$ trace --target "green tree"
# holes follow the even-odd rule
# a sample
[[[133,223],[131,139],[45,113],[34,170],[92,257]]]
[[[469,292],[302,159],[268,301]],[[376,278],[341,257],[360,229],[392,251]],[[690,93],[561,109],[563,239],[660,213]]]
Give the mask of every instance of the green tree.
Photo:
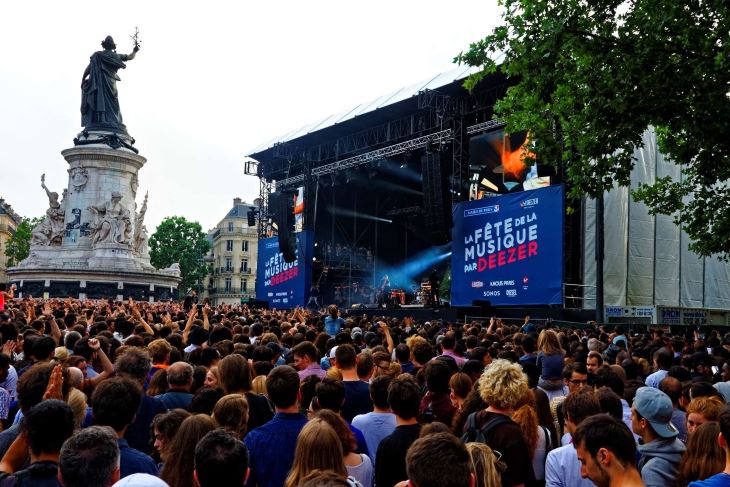
[[[15,266],[23,260],[28,257],[30,249],[30,245],[32,234],[32,230],[37,224],[41,222],[43,218],[23,218],[11,238],[7,241],[4,253],[8,258],[8,267]]]
[[[210,272],[202,259],[210,249],[210,245],[202,228],[198,222],[188,222],[184,217],[172,216],[164,219],[157,228],[153,235],[149,237],[150,255],[152,265],[159,269],[168,267],[175,263],[179,263],[182,280],[179,289],[184,290],[195,287]]]
[[[641,136],[649,126],[656,130],[660,150],[681,166],[683,180],[659,179],[654,185],[644,185],[633,193],[635,198],[646,203],[652,212],[673,215],[693,241],[690,248],[702,255],[718,254],[726,260],[730,254],[730,92],[730,3],[723,0],[635,0],[630,2],[613,0],[500,0],[503,22],[488,35],[457,56],[454,61],[481,68],[464,83],[469,90],[490,73],[501,71],[513,82],[505,97],[495,105],[495,116],[506,121],[508,132],[530,131],[531,147],[541,162],[562,166],[570,183],[570,196],[577,198],[587,194],[595,198],[614,184],[629,185],[634,150],[642,146]]]

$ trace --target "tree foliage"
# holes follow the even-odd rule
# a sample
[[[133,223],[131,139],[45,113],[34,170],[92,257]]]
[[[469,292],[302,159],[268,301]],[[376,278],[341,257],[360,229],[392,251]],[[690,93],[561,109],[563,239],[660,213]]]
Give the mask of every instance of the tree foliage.
[[[182,280],[180,287],[181,291],[194,287],[207,275],[209,270],[203,262],[203,258],[210,249],[210,245],[202,228],[198,222],[188,222],[184,217],[172,216],[164,219],[157,228],[153,235],[149,239],[150,255],[152,265],[159,269],[168,267],[175,263],[179,263]]]
[[[702,255],[718,254],[726,259],[730,252],[730,90],[730,3],[724,0],[501,0],[502,24],[456,57],[455,61],[482,69],[467,79],[465,86],[471,90],[486,75],[501,69],[513,82],[505,97],[496,104],[495,116],[506,121],[508,132],[530,131],[531,148],[543,163],[562,165],[571,184],[570,197],[577,198],[586,194],[595,197],[616,184],[629,185],[634,151],[642,145],[642,135],[650,126],[656,130],[660,150],[681,166],[682,180],[660,179],[633,192],[635,198],[646,203],[652,213],[672,214],[693,241],[690,248]]]
[[[30,245],[32,234],[32,230],[37,224],[41,222],[43,218],[23,218],[11,238],[7,241],[4,253],[8,258],[8,268],[18,264],[23,260],[28,257],[30,249]]]

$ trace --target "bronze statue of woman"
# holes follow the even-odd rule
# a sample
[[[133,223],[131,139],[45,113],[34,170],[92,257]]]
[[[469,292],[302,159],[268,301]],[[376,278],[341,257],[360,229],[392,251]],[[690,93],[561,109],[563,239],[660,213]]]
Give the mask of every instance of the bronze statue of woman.
[[[125,62],[134,58],[140,47],[136,42],[132,54],[118,54],[112,37],[108,36],[101,44],[104,50],[95,52],[90,58],[90,62],[83,75],[81,84],[82,94],[81,110],[82,116],[82,125],[87,130],[101,130],[119,133],[127,134],[125,125],[123,123],[119,103],[116,82],[120,80],[116,72],[126,67]]]

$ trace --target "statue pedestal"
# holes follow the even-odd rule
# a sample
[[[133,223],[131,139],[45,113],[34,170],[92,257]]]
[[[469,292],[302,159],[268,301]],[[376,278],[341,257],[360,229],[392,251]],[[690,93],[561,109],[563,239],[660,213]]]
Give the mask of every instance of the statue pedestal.
[[[18,285],[18,296],[83,297],[90,299],[116,298],[120,296],[148,300],[170,299],[176,295],[180,280],[178,267],[158,271],[151,266],[146,244],[134,247],[136,227],[142,226],[145,208],[140,208],[142,215],[137,213],[138,172],[147,161],[131,147],[132,140],[129,136],[100,132],[83,132],[78,139],[83,143],[61,152],[70,167],[67,191],[61,205],[64,212],[64,229],[60,245],[32,245],[29,257],[17,266],[8,270],[9,279]],[[108,146],[111,135],[125,143],[115,148]]]

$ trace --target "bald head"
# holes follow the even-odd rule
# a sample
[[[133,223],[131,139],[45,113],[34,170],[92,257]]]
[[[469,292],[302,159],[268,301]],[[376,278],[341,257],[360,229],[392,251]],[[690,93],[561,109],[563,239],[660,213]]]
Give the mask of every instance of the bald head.
[[[84,378],[83,373],[79,368],[75,367],[68,367],[67,372],[68,370],[68,381],[70,386],[81,390],[82,383]]]
[[[671,400],[675,407],[678,403],[681,395],[682,389],[682,385],[679,380],[673,377],[667,376],[660,382],[659,386],[659,390],[665,393]]]
[[[193,366],[185,362],[176,362],[167,368],[167,378],[170,389],[185,390],[189,391],[193,380]]]

